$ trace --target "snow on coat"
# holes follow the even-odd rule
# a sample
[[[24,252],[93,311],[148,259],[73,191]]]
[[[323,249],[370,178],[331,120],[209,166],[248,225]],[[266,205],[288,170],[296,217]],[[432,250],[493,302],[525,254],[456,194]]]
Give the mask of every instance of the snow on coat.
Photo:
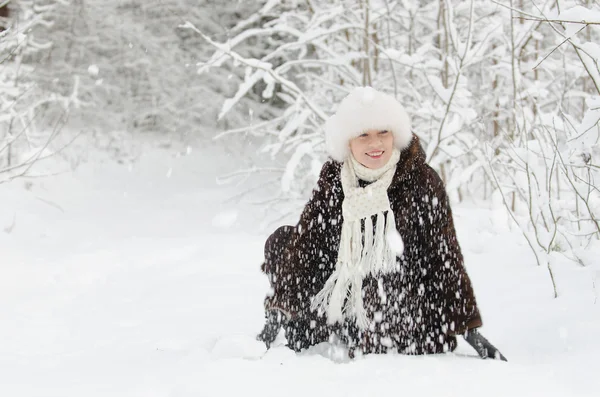
[[[409,146],[402,151],[388,194],[395,216],[397,229],[404,243],[403,255],[397,259],[398,272],[379,276],[367,276],[363,282],[363,297],[371,325],[367,330],[359,330],[353,320],[346,319],[342,324],[327,325],[326,318],[310,309],[312,299],[321,289],[335,268],[341,231],[343,193],[340,178],[341,162],[329,161],[323,165],[317,185],[296,226],[283,226],[270,236],[265,245],[265,260],[261,268],[271,282],[272,292],[265,300],[265,309],[278,308],[292,316],[286,334],[289,343],[297,344],[297,350],[328,339],[334,333],[352,349],[357,349],[363,353],[382,353],[392,350],[410,354],[438,353],[455,350],[456,336],[482,324],[472,286],[463,264],[463,257],[456,235],[450,207],[443,183],[435,171],[425,163],[425,155],[418,138],[414,136]]]

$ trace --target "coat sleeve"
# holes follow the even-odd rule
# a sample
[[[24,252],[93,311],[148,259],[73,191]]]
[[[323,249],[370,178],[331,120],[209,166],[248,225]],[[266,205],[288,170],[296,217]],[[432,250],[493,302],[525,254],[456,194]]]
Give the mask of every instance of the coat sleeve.
[[[265,245],[265,261],[262,267],[263,272],[269,277],[272,290],[265,300],[265,309],[277,308],[285,312],[292,317],[309,314],[310,299],[324,283],[324,278],[335,259],[337,253],[332,250],[329,229],[331,222],[331,209],[340,198],[331,182],[339,171],[339,165],[329,160],[322,167],[317,185],[313,190],[310,198],[305,206],[298,222],[293,228],[289,226],[278,229],[267,241]]]
[[[424,183],[422,187],[423,191],[419,198],[425,211],[420,211],[421,223],[419,240],[423,243],[422,253],[424,254],[422,271],[422,283],[419,287],[419,298],[422,302],[423,313],[426,318],[425,322],[432,326],[439,339],[439,334],[448,335],[456,335],[461,334],[472,328],[480,327],[482,323],[471,282],[464,266],[463,257],[457,238],[450,206],[443,182],[435,171],[426,164],[424,171]]]

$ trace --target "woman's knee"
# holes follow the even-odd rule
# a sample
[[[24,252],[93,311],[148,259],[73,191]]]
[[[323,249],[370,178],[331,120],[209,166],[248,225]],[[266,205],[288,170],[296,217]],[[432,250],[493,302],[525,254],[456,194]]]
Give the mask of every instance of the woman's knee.
[[[301,318],[294,320],[288,322],[285,327],[285,334],[287,342],[287,346],[297,352],[318,344],[324,342],[328,342],[332,334],[332,330],[324,324],[319,321]]]

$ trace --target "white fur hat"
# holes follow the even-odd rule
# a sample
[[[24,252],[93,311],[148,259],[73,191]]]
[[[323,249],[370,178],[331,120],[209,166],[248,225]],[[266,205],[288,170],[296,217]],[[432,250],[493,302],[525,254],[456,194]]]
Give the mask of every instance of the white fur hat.
[[[412,139],[411,125],[410,118],[402,105],[394,97],[369,87],[357,87],[347,96],[341,102],[335,114],[328,119],[324,126],[325,132],[326,150],[335,161],[343,162],[350,153],[349,141],[366,131],[371,129],[392,131],[394,137],[394,144],[400,150],[408,147]]]

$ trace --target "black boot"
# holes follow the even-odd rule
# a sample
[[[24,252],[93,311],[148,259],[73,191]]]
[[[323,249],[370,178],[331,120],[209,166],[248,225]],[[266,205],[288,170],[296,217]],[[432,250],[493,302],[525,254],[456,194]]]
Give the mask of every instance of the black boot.
[[[271,344],[276,338],[281,328],[287,320],[285,314],[279,310],[274,309],[266,311],[265,316],[266,321],[263,329],[261,333],[257,335],[257,340],[262,341],[266,344],[267,349],[269,349]]]
[[[484,359],[489,358],[507,361],[507,359],[484,337],[476,329],[468,330],[464,336],[465,340],[476,350],[480,357]]]

